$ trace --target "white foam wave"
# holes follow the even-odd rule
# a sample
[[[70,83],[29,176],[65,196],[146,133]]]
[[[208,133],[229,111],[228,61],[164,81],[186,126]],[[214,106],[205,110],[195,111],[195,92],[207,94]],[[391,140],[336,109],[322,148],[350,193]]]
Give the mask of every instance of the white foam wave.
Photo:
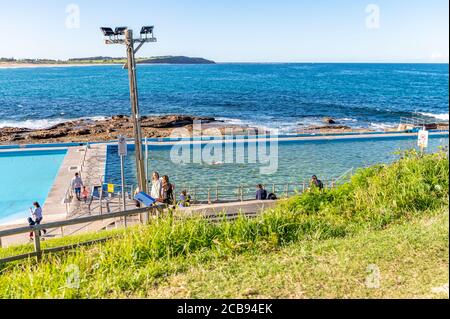
[[[449,121],[449,114],[441,114],[425,113],[418,113],[421,115],[428,117],[435,118],[439,120],[445,121]]]
[[[97,116],[95,117],[89,117],[74,119],[64,119],[60,118],[54,119],[46,119],[32,120],[16,121],[10,120],[0,121],[0,128],[11,127],[17,128],[34,129],[36,130],[41,129],[46,129],[51,127],[62,123],[67,122],[78,120],[90,120],[94,121],[103,120],[107,117]]]

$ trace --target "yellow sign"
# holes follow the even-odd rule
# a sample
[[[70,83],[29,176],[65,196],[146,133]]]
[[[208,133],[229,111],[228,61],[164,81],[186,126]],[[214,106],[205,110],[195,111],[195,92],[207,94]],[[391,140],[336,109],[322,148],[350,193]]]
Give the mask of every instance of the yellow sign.
[[[108,193],[114,193],[114,187],[115,189],[114,185],[115,184],[108,184]]]

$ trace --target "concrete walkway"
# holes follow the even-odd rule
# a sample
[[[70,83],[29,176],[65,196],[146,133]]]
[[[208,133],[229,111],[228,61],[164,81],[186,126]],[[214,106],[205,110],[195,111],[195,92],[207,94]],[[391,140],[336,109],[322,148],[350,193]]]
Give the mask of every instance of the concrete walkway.
[[[103,183],[106,165],[107,149],[107,144],[97,144],[91,146],[87,151],[85,160],[82,169],[80,170],[84,185],[87,187],[90,193],[94,186],[101,186]],[[68,213],[67,218],[74,218],[90,214],[100,213],[100,211],[96,212],[94,207],[90,207],[84,203],[79,201],[73,196]]]
[[[47,222],[61,220],[65,219],[67,216],[67,205],[63,202],[71,181],[75,173],[80,171],[83,159],[85,155],[85,147],[69,147],[58,174],[55,179],[46,201],[43,206],[43,210],[45,213],[45,218]]]

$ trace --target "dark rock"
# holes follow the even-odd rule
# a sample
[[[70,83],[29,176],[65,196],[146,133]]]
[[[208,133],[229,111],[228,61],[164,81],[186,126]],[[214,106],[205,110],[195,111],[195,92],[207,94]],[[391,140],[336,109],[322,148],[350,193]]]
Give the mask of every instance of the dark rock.
[[[352,128],[348,126],[340,125],[329,125],[325,126],[309,126],[305,129],[310,130],[351,130]]]
[[[117,116],[113,116],[112,119],[113,120],[121,120],[127,118],[125,115],[115,115]]]
[[[20,135],[13,135],[9,137],[9,141],[12,142],[20,141],[24,140],[24,137]]]
[[[52,139],[64,137],[68,135],[69,131],[66,129],[62,130],[60,130],[54,131],[48,130],[38,131],[34,132],[29,135],[30,138],[39,140]]]
[[[333,118],[329,117],[326,117],[322,119],[322,122],[326,124],[337,124],[337,123]]]

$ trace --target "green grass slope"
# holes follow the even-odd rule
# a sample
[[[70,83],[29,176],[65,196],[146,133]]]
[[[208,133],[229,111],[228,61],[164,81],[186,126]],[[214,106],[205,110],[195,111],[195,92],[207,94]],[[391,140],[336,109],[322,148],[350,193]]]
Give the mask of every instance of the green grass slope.
[[[46,256],[40,265],[31,260],[0,266],[0,298],[82,298],[181,297],[209,298],[220,297],[352,298],[357,297],[415,297],[442,296],[431,291],[448,283],[448,159],[445,153],[422,156],[412,152],[403,155],[399,161],[389,166],[381,165],[359,171],[350,182],[336,189],[323,192],[311,192],[285,201],[256,219],[241,218],[235,222],[209,223],[205,220],[196,218],[177,221],[170,217],[159,220],[145,227],[139,227],[116,233],[114,239],[104,244],[80,249],[73,252]],[[378,283],[375,288],[366,286],[366,280]],[[9,248],[8,253],[23,248]]]

